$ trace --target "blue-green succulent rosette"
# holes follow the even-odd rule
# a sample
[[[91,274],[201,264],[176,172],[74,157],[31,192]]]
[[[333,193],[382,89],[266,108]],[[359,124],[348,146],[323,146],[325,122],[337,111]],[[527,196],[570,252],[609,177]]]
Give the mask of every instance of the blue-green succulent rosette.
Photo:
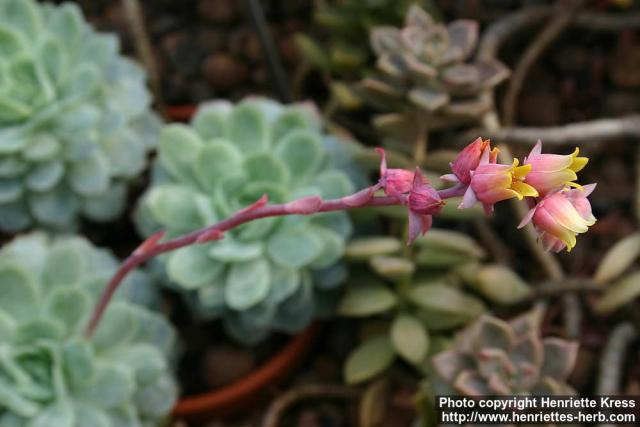
[[[156,427],[167,419],[177,397],[177,388],[171,372],[169,360],[174,346],[175,333],[165,318],[144,306],[154,303],[154,287],[148,275],[137,271],[128,277],[111,302],[92,339],[83,339],[83,333],[100,293],[117,268],[117,261],[109,252],[95,247],[84,238],[71,236],[53,238],[42,233],[33,233],[18,237],[0,249],[0,427]]]
[[[119,53],[119,41],[116,35],[96,32],[86,21],[77,5],[70,3],[59,5],[40,3],[33,0],[0,0],[0,230],[13,232],[29,228],[72,229],[81,216],[96,221],[109,221],[121,214],[125,205],[127,185],[142,173],[147,163],[147,154],[157,140],[162,121],[150,110],[151,98],[142,67]]]
[[[162,131],[152,185],[143,197],[136,214],[139,229],[145,237],[162,228],[172,237],[213,224],[267,195],[270,203],[282,203],[306,196],[318,195],[326,199],[341,197],[353,193],[357,170],[349,168],[355,148],[351,144],[323,134],[318,115],[310,105],[283,105],[263,98],[249,98],[235,105],[227,102],[213,102],[200,107],[189,125],[169,125]],[[224,240],[181,249],[160,258],[161,271],[174,286],[188,295],[198,312],[206,318],[221,317],[228,332],[243,343],[257,343],[271,331],[295,333],[307,326],[315,315],[333,302],[334,290],[345,280],[346,270],[340,261],[353,227],[345,211],[307,216],[296,216],[261,219],[241,226],[225,234]]]

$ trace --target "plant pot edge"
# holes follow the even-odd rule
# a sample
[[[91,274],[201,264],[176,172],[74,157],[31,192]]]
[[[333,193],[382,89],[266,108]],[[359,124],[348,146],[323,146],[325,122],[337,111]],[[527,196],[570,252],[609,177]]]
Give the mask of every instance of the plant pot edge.
[[[249,374],[226,386],[202,394],[181,398],[177,403],[172,413],[173,418],[183,418],[189,420],[209,420],[215,417],[226,417],[250,406],[256,397],[262,393],[266,388],[286,378],[304,359],[311,347],[320,329],[320,323],[314,322],[299,334],[293,338],[276,354]]]

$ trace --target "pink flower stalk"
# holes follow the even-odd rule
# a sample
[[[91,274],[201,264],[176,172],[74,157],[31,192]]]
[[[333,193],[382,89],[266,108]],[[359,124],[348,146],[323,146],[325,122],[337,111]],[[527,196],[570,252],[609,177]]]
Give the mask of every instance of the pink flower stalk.
[[[589,227],[596,223],[596,218],[592,215],[591,205],[587,198],[595,188],[596,184],[590,184],[578,189],[571,189],[567,187],[549,194],[540,200],[528,213],[517,228],[522,228],[531,221],[539,234],[540,240],[547,251],[558,252],[566,248],[569,253],[576,244],[576,236],[587,231]]]
[[[479,137],[461,151],[450,165],[453,173],[441,176],[443,180],[456,183],[469,184],[471,180],[471,174],[478,166],[484,154],[489,151],[489,161],[495,164],[498,152],[497,148],[491,149],[490,144],[490,140],[484,140]]]
[[[491,212],[495,203],[506,199],[543,196],[529,212],[519,228],[532,221],[540,235],[540,239],[548,250],[559,251],[566,247],[569,251],[575,246],[577,234],[586,232],[595,222],[587,196],[594,190],[595,184],[581,187],[573,182],[576,178],[575,173],[583,168],[587,162],[587,158],[577,157],[578,151],[566,156],[542,154],[540,142],[535,146],[522,167],[515,158],[512,165],[496,163],[498,149],[491,149],[489,141],[478,138],[461,152],[451,165],[452,173],[441,178],[457,185],[438,191],[431,187],[418,168],[414,171],[387,168],[385,151],[380,148],[376,149],[381,158],[379,182],[374,185],[342,198],[325,200],[317,196],[311,196],[281,204],[270,205],[266,195],[222,221],[192,232],[164,241],[165,232],[161,231],[151,236],[126,259],[108,283],[87,323],[84,334],[88,340],[92,337],[112,297],[127,274],[146,261],[161,254],[191,245],[223,239],[226,232],[248,222],[264,218],[291,215],[309,215],[321,212],[331,212],[363,207],[407,205],[409,218],[409,244],[432,227],[433,215],[440,213],[447,199],[464,195],[460,208],[467,208],[480,201],[487,212]],[[375,194],[382,188],[387,196]],[[568,186],[579,187],[572,190]]]
[[[579,185],[573,181],[577,180],[577,172],[583,169],[588,162],[588,158],[584,157],[578,157],[579,151],[577,147],[572,154],[567,155],[547,154],[541,154],[542,143],[539,139],[537,143],[525,159],[524,164],[531,165],[531,170],[525,178],[525,182],[535,188],[541,196],[543,196],[553,191],[568,186],[579,187]]]
[[[479,202],[483,205],[485,212],[489,213],[493,211],[493,206],[495,203],[515,197],[521,200],[525,197],[537,197],[538,193],[535,188],[525,183],[524,179],[531,168],[531,165],[518,166],[518,160],[514,159],[512,165],[500,164],[491,162],[491,153],[486,149],[475,171],[471,171],[471,181],[458,208],[469,208]]]
[[[412,187],[414,178],[414,173],[410,171],[402,169],[387,169],[386,154],[383,148],[376,148],[376,150],[379,154],[381,158],[380,171],[380,184],[384,189],[386,195],[397,197],[410,191]]]
[[[432,215],[440,213],[445,203],[441,198],[437,190],[434,189],[423,176],[419,168],[416,168],[414,175],[413,184],[407,199],[409,222],[409,233],[407,245],[410,245],[418,236],[423,235],[431,228],[433,220]]]

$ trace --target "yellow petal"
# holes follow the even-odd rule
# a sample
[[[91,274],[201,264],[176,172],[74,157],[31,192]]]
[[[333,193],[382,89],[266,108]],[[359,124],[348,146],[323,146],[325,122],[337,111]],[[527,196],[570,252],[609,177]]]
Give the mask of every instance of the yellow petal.
[[[537,190],[532,186],[520,181],[516,181],[512,183],[511,188],[512,189],[524,197],[537,197],[539,194]]]
[[[521,180],[530,172],[532,168],[532,164],[524,164],[526,165],[514,167],[513,171],[513,175],[516,179]]]
[[[572,162],[572,163],[569,167],[569,169],[574,170],[572,171],[577,172],[581,170],[585,167],[589,160],[587,157],[575,157]]]

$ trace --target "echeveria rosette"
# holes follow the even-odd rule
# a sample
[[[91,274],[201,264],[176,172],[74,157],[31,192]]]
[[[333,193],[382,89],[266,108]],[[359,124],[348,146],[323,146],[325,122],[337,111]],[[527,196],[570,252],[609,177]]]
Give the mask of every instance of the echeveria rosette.
[[[355,188],[350,178],[335,166],[349,162],[348,145],[322,134],[318,118],[313,109],[305,105],[285,106],[265,99],[253,98],[235,105],[225,102],[214,102],[200,107],[190,125],[172,125],[165,128],[160,139],[158,160],[151,187],[143,198],[136,217],[140,230],[145,237],[160,229],[167,230],[170,237],[215,223],[250,205],[266,193],[270,203],[281,203],[312,195],[330,199],[349,195]],[[221,241],[184,248],[160,258],[168,278],[178,288],[186,292],[204,317],[222,317],[229,333],[239,340],[250,343],[257,342],[272,330],[295,333],[307,325],[325,297],[345,279],[345,269],[339,262],[351,230],[351,223],[345,211],[306,216],[280,217],[257,220],[226,233]]]
[[[371,31],[371,45],[377,57],[377,73],[363,80],[360,85],[366,100],[382,111],[405,114],[407,122],[428,118],[427,127],[434,128],[478,119],[491,108],[491,100],[482,95],[507,78],[510,72],[503,64],[495,60],[472,59],[478,39],[478,23],[467,20],[456,20],[447,25],[436,23],[428,13],[415,4],[409,8],[402,28],[387,26],[374,27]],[[381,126],[396,124],[398,120],[391,114],[380,116],[375,122]]]
[[[118,36],[95,32],[85,20],[78,6],[68,3],[61,5],[41,4],[33,0],[1,0],[0,5],[0,168],[0,230],[15,231],[35,226],[60,229],[73,227],[80,215],[99,221],[111,220],[123,211],[127,183],[144,171],[148,149],[156,142],[161,120],[149,110],[150,98],[143,69],[132,61],[120,55]]]
[[[434,373],[432,381],[433,393],[439,395],[458,395],[472,397],[510,395],[571,395],[576,393],[566,382],[574,367],[578,351],[578,343],[551,337],[541,337],[539,312],[534,311],[524,314],[508,322],[495,317],[484,315],[457,335],[453,347],[434,356],[431,363]]]
[[[98,296],[117,267],[117,260],[106,251],[98,249],[81,237],[65,237],[51,238],[39,232],[18,237],[0,251],[0,287],[3,291],[0,301],[0,424],[4,427],[82,427],[157,426],[169,413],[177,396],[177,389],[168,367],[168,357],[174,341],[174,332],[165,319],[136,302],[149,302],[149,293],[153,288],[146,275],[136,271],[118,292],[92,339],[88,341],[81,336]]]

